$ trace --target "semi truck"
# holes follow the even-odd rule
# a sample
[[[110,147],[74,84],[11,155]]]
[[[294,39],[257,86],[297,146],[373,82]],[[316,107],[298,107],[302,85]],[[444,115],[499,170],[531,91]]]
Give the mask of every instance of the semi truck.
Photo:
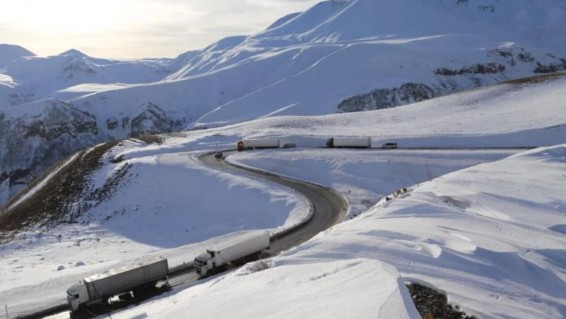
[[[76,284],[70,287],[67,291],[67,299],[72,312],[98,304],[107,302],[112,297],[124,295],[133,292],[145,290],[153,288],[154,290],[159,281],[164,281],[165,285],[169,286],[168,279],[168,264],[167,259],[160,257],[155,257],[132,264],[109,270],[102,273],[89,276],[84,278]]]
[[[329,139],[328,138],[326,145],[330,148],[371,148],[371,137],[334,137]]]
[[[256,231],[244,235],[237,240],[215,248],[209,249],[195,258],[194,265],[200,277],[205,277],[211,274],[217,273],[218,271],[233,265],[252,260],[258,259],[263,252],[270,247],[270,239],[269,232],[265,231]]]
[[[280,146],[280,140],[275,138],[265,138],[261,139],[257,138],[258,139],[246,139],[242,140],[237,143],[237,147],[238,151],[243,151],[248,149],[252,149],[275,148],[279,148]]]

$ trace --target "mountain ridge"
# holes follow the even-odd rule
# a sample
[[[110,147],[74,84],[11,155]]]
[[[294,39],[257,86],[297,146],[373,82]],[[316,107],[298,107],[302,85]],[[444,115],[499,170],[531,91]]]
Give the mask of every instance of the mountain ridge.
[[[391,107],[433,97],[543,73],[566,70],[566,59],[560,55],[566,47],[559,31],[566,28],[566,3],[557,0],[539,1],[504,1],[488,0],[466,1],[432,0],[416,2],[407,0],[325,1],[302,13],[288,15],[258,34],[225,38],[201,50],[185,52],[174,59],[127,61],[96,59],[71,51],[53,57],[31,57],[15,60],[1,70],[0,83],[0,123],[7,135],[0,145],[2,151],[14,152],[8,141],[16,140],[31,149],[42,141],[28,140],[25,126],[16,126],[30,121],[27,111],[49,122],[47,113],[34,113],[36,109],[52,104],[39,101],[46,98],[60,100],[61,113],[70,112],[66,105],[95,118],[97,133],[83,139],[63,142],[66,155],[97,142],[143,134],[222,126],[259,118],[283,115],[315,115]],[[13,176],[18,171],[38,171],[20,163],[53,162],[44,151],[37,150],[19,155],[30,159],[11,154],[2,159],[0,176]],[[60,130],[68,125],[61,125],[47,129]],[[73,115],[61,116],[60,123]],[[11,185],[25,182],[12,180]],[[70,139],[78,138],[68,133]],[[518,22],[522,27],[516,31]]]
[[[11,62],[19,58],[30,56],[35,56],[35,54],[21,46],[17,45],[5,44],[0,44],[0,69]]]

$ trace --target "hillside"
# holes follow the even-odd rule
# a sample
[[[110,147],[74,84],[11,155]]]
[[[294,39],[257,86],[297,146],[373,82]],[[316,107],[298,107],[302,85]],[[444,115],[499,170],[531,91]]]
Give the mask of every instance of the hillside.
[[[423,284],[446,294],[448,302],[479,318],[563,318],[566,313],[564,278],[564,226],[560,219],[566,207],[563,177],[566,138],[564,133],[566,78],[557,76],[529,79],[447,96],[393,109],[311,117],[268,118],[210,130],[188,131],[158,138],[140,140],[132,139],[86,150],[57,165],[0,215],[0,226],[25,212],[30,217],[13,224],[20,228],[3,229],[0,300],[12,315],[40,304],[64,301],[66,288],[81,277],[145,256],[164,255],[173,266],[190,261],[208,245],[237,237],[243,231],[259,228],[276,229],[303,217],[306,206],[303,199],[287,188],[204,168],[196,160],[204,151],[231,148],[240,137],[276,136],[298,148],[238,153],[227,160],[334,187],[350,204],[348,220],[320,234],[308,242],[264,262],[255,263],[226,275],[201,281],[180,292],[163,295],[139,306],[112,314],[112,318],[151,317],[175,317],[183,314],[202,319],[229,311],[232,317],[306,317],[354,314],[360,318],[418,318],[405,285],[410,282]],[[328,137],[339,135],[370,135],[376,148],[386,141],[397,141],[400,147],[420,147],[429,149],[379,150],[332,150],[321,148]],[[404,186],[410,191],[389,201],[385,198]],[[555,145],[531,150],[509,148],[527,146]],[[66,312],[55,318],[68,318]]]
[[[470,1],[442,0],[413,1],[374,0],[325,1],[302,13],[284,17],[264,31],[254,35],[229,37],[198,51],[187,52],[172,60],[114,61],[92,58],[74,50],[54,57],[33,57],[17,60],[1,69],[0,102],[13,107],[3,107],[0,112],[0,127],[5,127],[6,140],[17,140],[21,148],[33,150],[25,153],[18,152],[2,158],[1,183],[8,179],[12,195],[36,173],[60,158],[34,146],[49,142],[65,156],[94,143],[147,133],[179,131],[185,128],[199,129],[226,125],[259,118],[287,115],[318,115],[397,106],[455,92],[537,74],[564,70],[566,66],[564,56],[566,45],[562,39],[562,32],[566,27],[566,3],[558,0],[534,1],[527,0],[511,1],[482,0]],[[27,125],[18,125],[31,121],[27,113],[35,113],[33,121],[59,123],[46,128],[48,136],[69,134],[58,142],[36,138]],[[67,123],[78,112],[96,122],[96,132],[78,135],[65,131],[75,125]],[[0,148],[15,152],[11,146],[2,141]],[[56,99],[47,102],[43,98]]]

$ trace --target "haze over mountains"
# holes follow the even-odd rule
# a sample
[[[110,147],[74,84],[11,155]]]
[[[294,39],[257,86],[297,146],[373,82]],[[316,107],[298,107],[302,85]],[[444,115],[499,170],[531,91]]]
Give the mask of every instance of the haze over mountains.
[[[433,0],[421,1],[399,0],[324,1],[305,12],[283,17],[263,32],[250,36],[237,36],[223,39],[202,50],[187,52],[174,59],[152,59],[133,61],[121,61],[93,58],[73,49],[57,56],[39,57],[18,46],[0,46],[0,152],[0,178],[5,194],[12,195],[49,164],[94,143],[137,135],[225,125],[258,118],[280,115],[316,115],[396,106],[450,93],[540,73],[553,72],[566,69],[564,30],[566,30],[566,3],[559,0],[532,1],[528,0]]]

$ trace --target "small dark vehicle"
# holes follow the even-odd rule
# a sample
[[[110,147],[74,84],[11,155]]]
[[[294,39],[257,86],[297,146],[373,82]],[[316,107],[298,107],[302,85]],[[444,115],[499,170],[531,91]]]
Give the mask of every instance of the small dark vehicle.
[[[384,149],[397,149],[398,147],[397,143],[390,143],[392,142],[383,144],[381,148]]]

